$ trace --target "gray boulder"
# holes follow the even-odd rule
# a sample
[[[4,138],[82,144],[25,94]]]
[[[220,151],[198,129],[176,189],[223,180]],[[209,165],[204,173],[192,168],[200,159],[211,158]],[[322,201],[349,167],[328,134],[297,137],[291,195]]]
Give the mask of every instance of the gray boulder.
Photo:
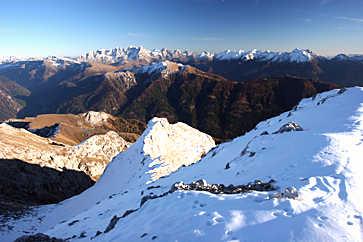
[[[296,131],[303,131],[303,128],[298,124],[294,122],[290,122],[286,124],[284,124],[284,125],[280,127],[280,129],[275,132],[274,133],[274,134],[287,132]]]

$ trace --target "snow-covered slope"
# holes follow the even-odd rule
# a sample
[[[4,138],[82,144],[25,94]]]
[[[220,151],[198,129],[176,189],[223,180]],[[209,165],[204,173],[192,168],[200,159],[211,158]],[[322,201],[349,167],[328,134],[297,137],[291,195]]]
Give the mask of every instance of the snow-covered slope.
[[[125,69],[132,71],[133,73],[142,74],[147,74],[151,75],[156,74],[165,74],[163,75],[171,74],[177,72],[185,66],[182,64],[169,61],[163,61],[161,62],[154,62],[150,64],[144,65],[137,67],[133,67],[130,69]],[[126,71],[125,70],[121,70],[124,71]]]
[[[168,170],[170,166],[169,156],[181,161],[194,162],[207,148],[202,149],[201,145],[209,139],[201,134],[184,131],[173,137],[166,121],[152,120],[149,127],[137,142],[127,151],[121,154],[108,166],[104,175],[96,185],[80,195],[55,206],[43,207],[33,211],[37,215],[10,222],[9,226],[14,226],[12,233],[18,231],[41,232],[60,238],[87,241],[236,241],[363,241],[363,206],[360,198],[363,191],[363,182],[361,157],[363,148],[363,89],[357,87],[344,90],[333,90],[302,101],[294,110],[260,123],[256,128],[245,135],[223,144],[210,151],[196,164],[179,169],[165,177],[152,175],[155,169]],[[246,193],[227,194],[215,192],[179,190],[176,188],[189,187],[180,183],[189,184],[200,179],[206,179],[198,182],[199,187],[210,187],[206,184],[243,185]],[[257,185],[268,181],[271,189],[252,191]],[[0,231],[2,238],[12,235]],[[175,139],[181,135],[183,139]],[[211,141],[209,148],[213,146]],[[172,185],[179,182],[177,186]]]
[[[98,210],[101,203],[106,205],[112,207],[110,199],[115,196],[119,199],[125,196],[117,206],[126,210],[131,206],[137,206],[140,202],[140,198],[142,191],[146,191],[149,184],[163,176],[167,176],[181,167],[195,163],[211,149],[216,145],[210,136],[196,130],[183,123],[169,124],[166,119],[155,118],[148,122],[148,127],[138,141],[127,150],[125,154],[121,153],[116,157],[106,169],[104,175],[98,180],[97,185],[88,190],[81,195],[54,206],[42,207],[38,210],[34,212],[39,216],[47,216],[42,219],[40,224],[34,224],[34,217],[25,218],[20,221],[9,222],[15,224],[15,229],[8,234],[0,229],[0,241],[13,239],[17,234],[25,229],[34,232],[32,228],[34,225],[41,231],[45,231],[65,220],[73,219],[77,215],[94,209]],[[98,229],[96,225],[93,230]],[[108,220],[107,215],[104,219]]]

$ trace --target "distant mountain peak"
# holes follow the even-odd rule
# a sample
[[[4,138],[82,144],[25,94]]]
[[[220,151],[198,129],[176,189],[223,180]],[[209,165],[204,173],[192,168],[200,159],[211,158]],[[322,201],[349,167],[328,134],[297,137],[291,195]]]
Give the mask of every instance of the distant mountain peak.
[[[121,70],[121,72],[130,71],[134,73],[143,74],[150,74],[148,75],[157,74],[171,74],[179,71],[185,67],[183,64],[166,60],[164,61],[156,61],[149,64],[147,64],[139,66],[133,66],[135,67],[128,68]]]

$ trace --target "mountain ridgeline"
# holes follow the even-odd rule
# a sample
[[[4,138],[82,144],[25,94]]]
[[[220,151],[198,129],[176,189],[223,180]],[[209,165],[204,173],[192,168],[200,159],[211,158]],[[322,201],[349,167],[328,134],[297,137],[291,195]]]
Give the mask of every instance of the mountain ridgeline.
[[[260,121],[288,110],[295,106],[302,98],[311,96],[317,93],[331,89],[335,85],[290,77],[242,82],[230,81],[214,74],[206,73],[194,68],[188,67],[181,71],[165,76],[161,75],[150,83],[139,95],[128,103],[125,108],[121,110],[121,115],[130,118],[146,121],[155,116],[167,117],[171,122],[182,121],[202,131],[210,134],[217,139],[228,139],[252,129]]]
[[[134,119],[146,122],[154,116],[167,117],[171,122],[182,121],[221,140],[233,138],[251,129],[260,121],[290,109],[302,98],[340,86],[362,85],[363,75],[359,70],[363,70],[363,61],[359,57],[339,56],[330,59],[316,55],[309,51],[297,49],[291,52],[243,51],[228,51],[216,54],[204,52],[200,54],[189,52],[164,50],[150,51],[141,47],[130,47],[126,49],[103,50],[92,52],[77,58],[68,58],[50,57],[39,60],[13,60],[0,64],[0,103],[1,107],[0,118],[4,120],[10,118],[32,116],[49,113],[84,113],[91,110],[102,111],[128,119]],[[11,93],[7,88],[10,84],[16,87]]]

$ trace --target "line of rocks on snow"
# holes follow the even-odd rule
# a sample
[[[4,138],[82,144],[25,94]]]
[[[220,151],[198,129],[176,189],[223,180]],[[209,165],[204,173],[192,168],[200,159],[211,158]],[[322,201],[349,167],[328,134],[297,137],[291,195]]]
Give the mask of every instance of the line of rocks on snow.
[[[119,220],[139,210],[147,201],[167,196],[168,195],[177,191],[199,191],[208,192],[214,194],[241,194],[254,191],[263,192],[277,191],[279,188],[275,185],[276,181],[272,179],[266,182],[259,180],[240,185],[229,185],[227,186],[223,184],[208,184],[206,180],[201,179],[188,184],[181,182],[174,183],[168,191],[158,195],[151,193],[142,197],[139,208],[135,209],[130,209],[126,211],[120,216],[114,215],[106,228],[103,232],[97,231],[95,235],[91,238],[94,238],[104,233],[107,233],[114,229]],[[43,234],[35,234],[37,235],[23,236],[17,239],[16,242],[30,242],[34,241],[55,242],[67,241],[67,240],[76,238],[76,235],[73,236],[64,240],[53,238]],[[284,198],[295,199],[299,196],[297,189],[293,187],[289,187],[281,191],[269,195],[269,199],[280,199]],[[147,189],[150,190],[156,188],[160,188],[160,186],[152,186]],[[86,236],[84,231],[78,238],[82,238]],[[68,224],[71,226],[78,221],[76,220]]]
[[[173,192],[178,190],[189,191],[204,191],[209,192],[213,194],[233,194],[246,193],[252,191],[273,191],[277,189],[274,184],[275,184],[275,180],[271,179],[271,180],[267,182],[263,182],[259,180],[254,181],[244,185],[239,185],[235,186],[231,184],[227,186],[223,184],[208,184],[205,179],[201,179],[196,181],[189,184],[185,184],[182,182],[176,183],[172,186],[171,191]]]
[[[164,197],[176,191],[203,191],[208,192],[214,194],[239,194],[246,193],[254,191],[264,192],[265,191],[275,191],[279,188],[275,185],[276,181],[272,179],[270,181],[266,182],[259,180],[242,185],[237,185],[235,186],[231,184],[227,186],[223,184],[208,184],[206,180],[200,179],[189,184],[185,184],[182,182],[178,182],[172,185],[169,191],[163,193],[158,195],[152,193],[142,197],[139,208],[135,209],[131,209],[124,212],[123,216],[113,216],[109,223],[104,232],[97,231],[96,235],[92,238],[99,236],[103,233],[107,233],[112,230],[120,219],[125,217],[139,210],[147,201],[159,198]],[[282,192],[278,192],[270,196],[269,198],[287,198],[294,199],[298,197],[298,191],[293,187],[288,187]],[[150,188],[160,188],[156,186]]]

